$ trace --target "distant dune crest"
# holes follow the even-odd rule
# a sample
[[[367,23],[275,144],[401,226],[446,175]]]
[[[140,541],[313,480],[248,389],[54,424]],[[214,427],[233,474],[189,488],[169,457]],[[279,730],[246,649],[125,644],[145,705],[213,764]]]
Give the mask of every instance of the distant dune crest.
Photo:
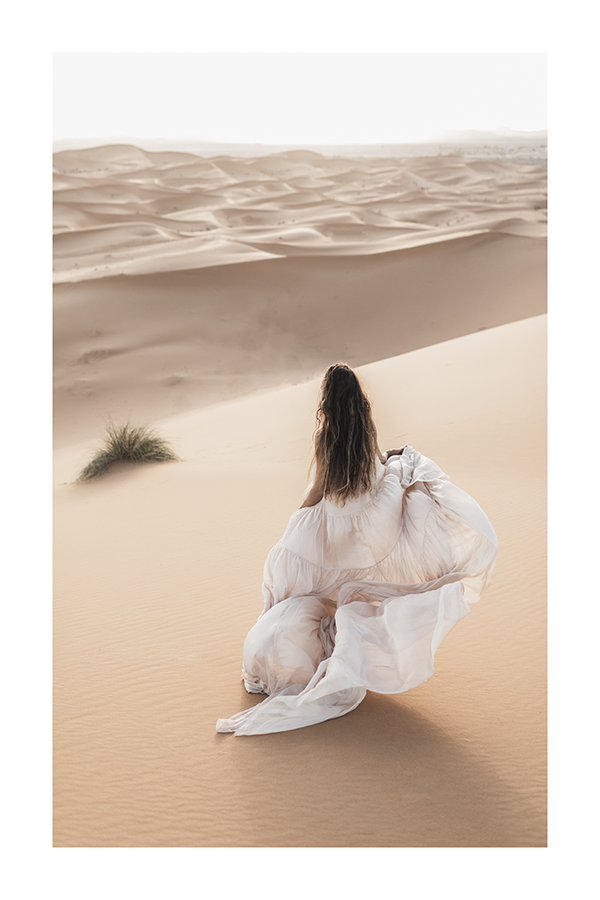
[[[545,160],[547,156],[547,131],[516,131],[509,128],[500,128],[489,131],[469,130],[442,133],[434,137],[413,142],[328,145],[303,145],[231,143],[186,139],[177,140],[136,138],[129,136],[102,137],[85,139],[63,139],[54,142],[54,152],[104,147],[108,145],[132,145],[152,152],[169,150],[190,153],[205,157],[224,155],[243,157],[261,156],[297,150],[317,153],[325,157],[349,158],[362,157],[411,158],[417,156],[437,156],[456,151],[457,146],[465,156],[477,155],[486,158],[520,158],[524,160]]]

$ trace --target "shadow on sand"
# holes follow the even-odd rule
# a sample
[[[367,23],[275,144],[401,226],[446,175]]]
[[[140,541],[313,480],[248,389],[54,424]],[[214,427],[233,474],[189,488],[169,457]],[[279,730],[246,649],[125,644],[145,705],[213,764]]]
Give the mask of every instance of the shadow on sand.
[[[216,740],[229,740],[239,774],[237,834],[249,836],[237,846],[476,847],[545,846],[545,817],[532,801],[501,780],[493,765],[407,704],[406,698],[369,693],[361,705],[345,717],[291,732],[259,736],[217,736]]]

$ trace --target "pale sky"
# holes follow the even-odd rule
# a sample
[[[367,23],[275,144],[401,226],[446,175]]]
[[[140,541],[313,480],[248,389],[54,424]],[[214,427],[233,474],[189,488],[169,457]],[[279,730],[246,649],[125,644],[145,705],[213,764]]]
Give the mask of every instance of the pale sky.
[[[546,128],[546,53],[60,53],[54,55],[54,140],[121,137],[239,143],[315,145],[324,144],[398,143],[434,139],[444,132],[467,129],[490,130],[502,127],[533,132]]]

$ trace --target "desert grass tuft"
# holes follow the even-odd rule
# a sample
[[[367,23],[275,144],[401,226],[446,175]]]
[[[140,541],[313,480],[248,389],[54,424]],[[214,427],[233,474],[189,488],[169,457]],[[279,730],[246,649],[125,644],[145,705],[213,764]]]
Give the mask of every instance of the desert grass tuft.
[[[85,481],[105,473],[112,463],[120,461],[130,461],[136,463],[158,462],[179,459],[165,440],[160,437],[151,429],[145,426],[132,426],[128,424],[118,426],[108,423],[105,440],[103,445],[81,472],[77,480]]]

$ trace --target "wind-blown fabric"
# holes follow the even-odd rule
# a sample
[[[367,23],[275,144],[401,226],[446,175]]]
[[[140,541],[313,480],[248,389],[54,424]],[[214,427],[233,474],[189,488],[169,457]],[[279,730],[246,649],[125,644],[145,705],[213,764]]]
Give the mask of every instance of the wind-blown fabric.
[[[314,724],[351,712],[363,699],[367,690],[383,693],[399,693],[417,686],[433,675],[436,649],[455,624],[469,612],[469,605],[479,599],[491,579],[498,550],[497,536],[482,509],[469,495],[451,483],[436,464],[411,447],[378,466],[374,489],[341,506],[325,498],[314,506],[295,510],[281,540],[270,552],[265,563],[263,587],[264,609],[245,641],[243,655],[243,679],[248,692],[268,694],[266,701],[217,723],[217,731],[244,735],[285,731]]]

